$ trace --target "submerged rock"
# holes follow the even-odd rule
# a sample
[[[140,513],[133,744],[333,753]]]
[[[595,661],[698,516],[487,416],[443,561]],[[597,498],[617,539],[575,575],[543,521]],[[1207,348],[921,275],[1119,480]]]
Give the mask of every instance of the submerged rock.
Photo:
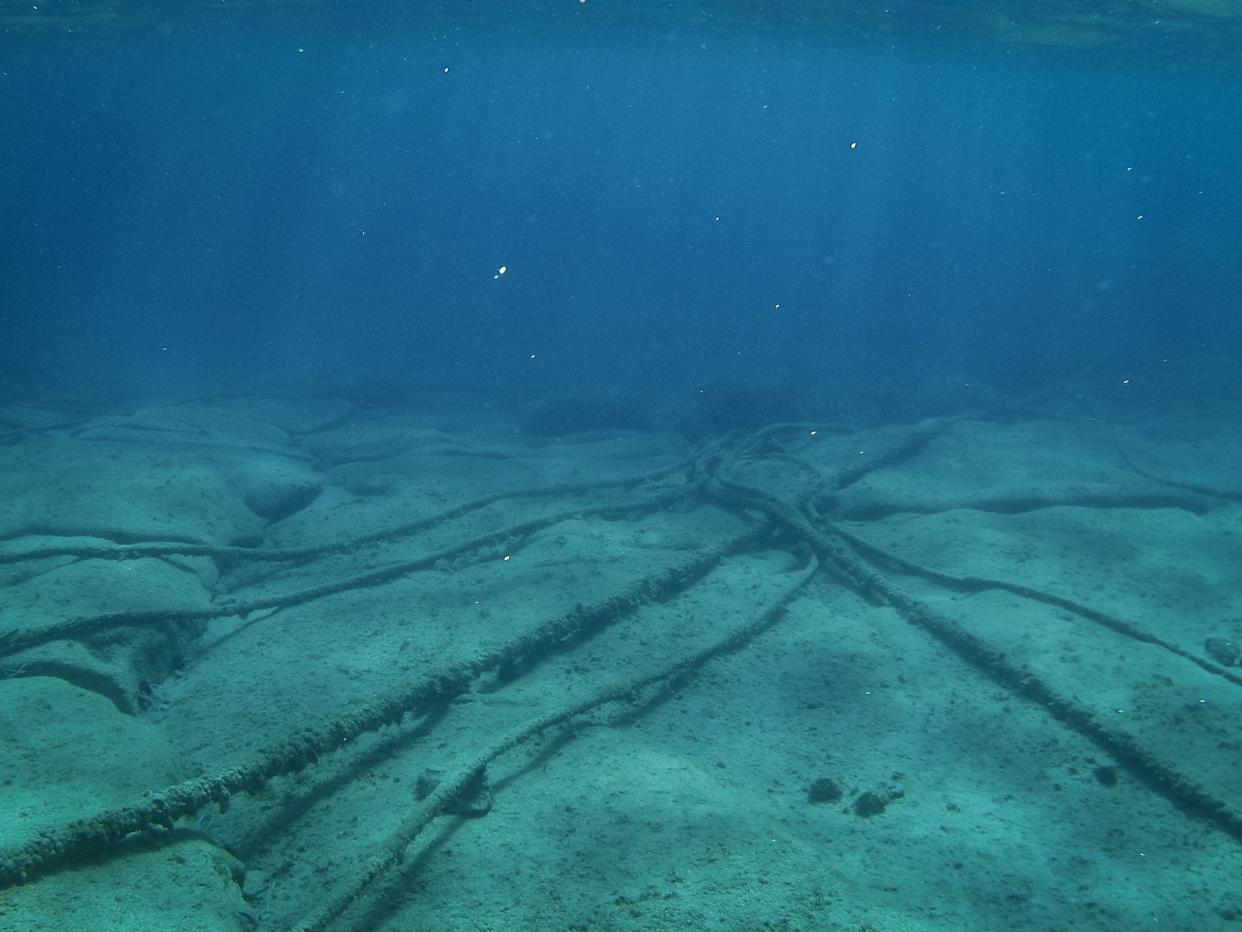
[[[1204,643],[1204,649],[1207,656],[1220,665],[1228,667],[1237,665],[1242,654],[1238,645],[1229,639],[1221,637],[1208,637]]]

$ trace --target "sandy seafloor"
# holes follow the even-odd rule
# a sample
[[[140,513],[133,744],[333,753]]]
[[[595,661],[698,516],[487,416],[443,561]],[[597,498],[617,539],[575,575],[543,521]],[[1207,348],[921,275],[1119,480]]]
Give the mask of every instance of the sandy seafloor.
[[[299,772],[145,832],[0,893],[0,929],[13,930],[326,928],[409,929],[1204,930],[1242,926],[1242,668],[1228,665],[1227,643],[1242,641],[1242,407],[1224,401],[1131,406],[1072,398],[853,428],[832,418],[694,446],[675,432],[604,431],[532,438],[503,407],[468,398],[426,397],[387,411],[337,399],[241,395],[87,410],[9,403],[0,410],[0,841],[7,857],[40,833],[245,762],[294,733],[481,656],[733,541],[735,549],[654,599],[630,598],[600,628],[528,651],[502,671],[485,670],[463,693],[309,758]],[[763,631],[694,668],[535,734],[489,763],[490,811],[436,817],[395,862],[359,887],[361,872],[419,810],[419,775],[459,768],[520,724],[699,650],[774,606],[812,560],[809,541],[710,484],[722,476],[779,501],[884,581],[868,593],[825,559]],[[972,662],[908,615],[934,617],[988,652]],[[324,910],[349,889],[359,894],[340,916]],[[830,780],[841,798],[811,800]],[[860,813],[863,793],[888,805]]]

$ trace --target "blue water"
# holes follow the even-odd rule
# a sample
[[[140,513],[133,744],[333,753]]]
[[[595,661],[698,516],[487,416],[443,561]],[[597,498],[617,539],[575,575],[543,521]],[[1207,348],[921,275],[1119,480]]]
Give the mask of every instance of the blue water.
[[[1044,383],[1085,368],[1122,380],[1239,338],[1241,84],[1232,75],[973,41],[698,26],[594,31],[586,14],[551,31],[514,11],[510,22],[353,32],[293,23],[264,29],[170,27],[111,36],[8,37],[0,75],[1,387],[6,392],[105,384],[122,391],[274,386],[346,372],[429,386],[523,394],[640,387],[671,390],[738,381],[831,386],[974,376],[1006,389]]]
[[[0,929],[626,929],[1214,930],[1242,921],[1242,771],[1237,766],[1242,650],[1242,430],[1237,360],[1242,332],[1242,19],[1222,0],[830,3],[826,0],[406,0],[187,0],[123,4],[0,3]]]

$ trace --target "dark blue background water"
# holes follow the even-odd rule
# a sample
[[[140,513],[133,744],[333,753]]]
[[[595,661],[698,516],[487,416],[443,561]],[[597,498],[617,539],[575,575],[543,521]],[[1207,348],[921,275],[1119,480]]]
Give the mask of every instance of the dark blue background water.
[[[689,28],[618,34],[525,31],[512,29],[383,33],[171,31],[98,41],[9,40],[0,79],[3,381],[169,388],[238,387],[345,371],[398,377],[418,385],[516,393],[749,381],[831,384],[964,373],[1019,387],[1086,366],[1133,378],[1160,362],[1238,339],[1242,113],[1237,84],[1216,74],[1182,75],[1006,49]]]

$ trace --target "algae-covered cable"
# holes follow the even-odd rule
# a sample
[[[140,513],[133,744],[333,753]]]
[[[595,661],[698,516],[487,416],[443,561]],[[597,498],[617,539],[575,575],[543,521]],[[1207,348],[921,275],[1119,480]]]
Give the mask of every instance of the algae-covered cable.
[[[546,712],[511,730],[481,751],[472,754],[446,777],[375,855],[370,858],[348,887],[333,898],[310,919],[295,928],[300,932],[321,932],[343,915],[375,880],[403,860],[405,850],[426,827],[483,772],[488,763],[536,734],[604,704],[622,700],[659,681],[686,675],[718,656],[744,646],[776,621],[792,598],[818,570],[818,559],[812,554],[807,563],[782,590],[748,621],[706,647],[661,668],[637,677],[608,685],[571,703]]]
[[[437,564],[515,538],[525,537],[563,522],[589,516],[625,516],[665,507],[694,493],[698,486],[682,486],[646,498],[561,511],[495,530],[426,555],[315,586],[263,598],[222,602],[210,608],[164,611],[122,612],[68,619],[41,627],[13,629],[0,635],[0,657],[50,641],[78,637],[122,626],[142,626],[159,623],[185,623],[230,617],[273,608],[287,608],[347,591],[381,585],[413,573],[433,568]]]
[[[1242,812],[1149,750],[1129,733],[1108,726],[1084,707],[1061,695],[1032,671],[1013,663],[1001,652],[929,608],[853,556],[844,541],[818,531],[799,512],[765,492],[731,480],[719,479],[708,484],[705,490],[723,503],[764,513],[789,533],[801,538],[856,591],[889,604],[909,623],[927,632],[977,670],[1010,691],[1042,706],[1050,715],[1110,753],[1145,784],[1186,813],[1200,819],[1242,842]]]
[[[259,792],[272,778],[298,771],[360,735],[399,722],[408,714],[464,691],[475,676],[550,650],[574,635],[614,623],[646,603],[664,600],[693,584],[730,555],[753,545],[768,529],[766,522],[753,526],[681,563],[639,580],[621,592],[589,606],[576,606],[557,618],[491,650],[408,685],[390,691],[357,708],[307,728],[258,752],[248,763],[183,781],[134,803],[37,833],[29,841],[0,852],[0,889],[28,881],[76,859],[107,854],[132,833],[167,827],[213,802],[224,805],[234,794]]]
[[[0,550],[0,565],[64,557],[119,560],[168,557],[173,556],[204,557],[224,561],[301,562],[352,550],[375,543],[396,540],[428,529],[505,499],[570,496],[604,489],[633,488],[669,477],[688,468],[688,464],[681,462],[639,475],[610,480],[579,482],[495,492],[460,503],[448,509],[408,522],[331,543],[300,547],[247,547],[209,544],[195,541],[158,540],[127,544],[95,544],[76,541],[44,545],[25,550]],[[20,531],[5,535],[0,544],[26,536],[51,536],[34,531]],[[107,532],[101,531],[97,534],[85,530],[73,533],[74,538],[106,538]]]

